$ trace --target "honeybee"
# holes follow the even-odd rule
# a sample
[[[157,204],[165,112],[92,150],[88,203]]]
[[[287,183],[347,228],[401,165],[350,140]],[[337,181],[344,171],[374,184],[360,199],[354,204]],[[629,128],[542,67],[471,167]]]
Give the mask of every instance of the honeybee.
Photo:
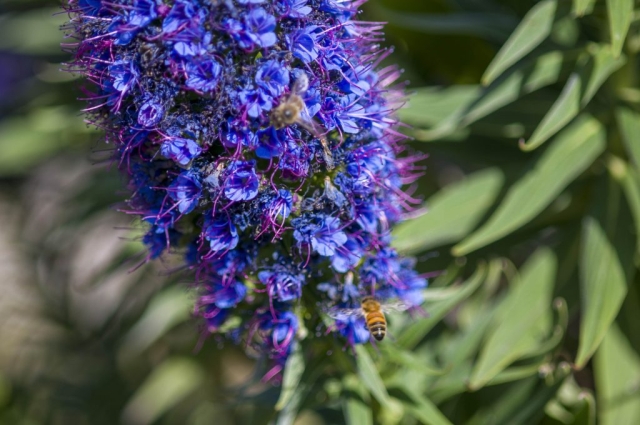
[[[383,340],[387,331],[387,323],[385,313],[404,311],[408,309],[408,305],[400,301],[389,303],[382,303],[372,296],[366,296],[362,298],[360,308],[348,309],[338,308],[328,311],[329,316],[335,319],[343,319],[346,317],[364,317],[367,329],[372,337],[379,341]]]
[[[318,124],[310,118],[306,118],[302,115],[306,108],[305,102],[302,97],[309,87],[309,79],[305,73],[300,73],[299,77],[294,82],[289,95],[281,99],[280,103],[272,112],[270,116],[271,123],[277,130],[293,124],[297,124],[309,131],[312,135],[320,140],[323,150],[323,158],[328,170],[334,169],[334,163],[327,139],[323,136]]]

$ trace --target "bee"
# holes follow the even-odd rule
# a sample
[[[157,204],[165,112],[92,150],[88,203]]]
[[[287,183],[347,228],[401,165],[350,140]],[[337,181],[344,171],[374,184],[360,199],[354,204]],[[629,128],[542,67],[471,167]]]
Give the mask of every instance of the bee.
[[[295,81],[291,89],[290,94],[283,98],[280,103],[272,112],[270,116],[271,123],[277,130],[293,124],[297,124],[309,131],[312,135],[320,140],[323,150],[323,158],[328,170],[332,170],[334,167],[333,157],[327,139],[323,136],[318,124],[310,118],[306,118],[303,116],[306,109],[305,103],[302,97],[309,87],[309,79],[305,73],[301,73]]]
[[[359,308],[351,309],[336,308],[328,312],[329,316],[335,319],[343,319],[346,317],[364,317],[367,329],[372,337],[379,341],[383,340],[387,331],[387,323],[385,313],[402,311],[406,310],[410,307],[401,301],[397,301],[390,303],[382,303],[372,296],[366,296],[361,299],[361,304]]]

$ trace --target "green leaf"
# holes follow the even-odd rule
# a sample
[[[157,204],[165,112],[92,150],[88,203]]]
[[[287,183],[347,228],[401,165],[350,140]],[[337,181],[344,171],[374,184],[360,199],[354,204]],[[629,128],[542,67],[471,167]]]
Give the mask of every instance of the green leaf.
[[[611,43],[614,56],[619,56],[621,52],[629,29],[633,14],[634,4],[633,0],[607,0],[607,8],[608,12]]]
[[[582,84],[582,77],[577,73],[573,73],[569,78],[560,95],[548,112],[534,131],[530,138],[525,142],[520,142],[521,149],[528,151],[535,149],[546,141],[560,130],[576,116],[580,110]]]
[[[373,416],[370,407],[360,399],[355,397],[346,397],[343,401],[343,409],[345,420],[347,425],[373,425]]]
[[[451,425],[451,422],[442,413],[433,402],[415,391],[403,386],[402,388],[396,387],[394,392],[398,392],[402,395],[399,398],[410,415],[418,419],[420,423],[432,425]]]
[[[584,80],[588,82],[581,99],[581,106],[583,107],[587,105],[593,97],[597,91],[613,72],[619,69],[626,61],[625,57],[613,53],[611,47],[607,45],[592,44],[587,48],[590,55],[590,62],[583,72],[585,76]]]
[[[360,378],[362,383],[378,401],[382,405],[391,405],[391,400],[385,386],[371,357],[365,346],[361,345],[356,345],[356,360],[358,371],[358,375]]]
[[[557,265],[557,261],[553,252],[546,248],[541,248],[534,253],[523,267],[520,280],[500,305],[495,317],[493,326],[482,349],[469,382],[469,387],[474,390],[479,389],[494,378],[509,365],[524,355],[538,344],[547,335],[551,314],[551,299]]]
[[[504,178],[502,172],[496,168],[492,168],[469,175],[465,179],[444,188],[427,201],[428,213],[405,222],[396,227],[393,232],[394,238],[393,244],[400,251],[411,253],[458,241],[468,234],[478,223],[488,209],[494,202],[502,187]]]
[[[632,161],[635,166],[636,170],[640,170],[640,144],[638,141],[638,137],[640,134],[640,113],[626,107],[619,107],[616,111],[616,116],[621,137],[627,152]]]
[[[290,401],[298,388],[299,383],[305,369],[304,358],[299,344],[297,344],[293,352],[286,361],[280,395],[275,407],[276,410],[282,410]]]
[[[576,16],[582,16],[592,13],[594,5],[596,0],[573,0],[573,6],[572,13]]]
[[[640,384],[640,358],[615,323],[609,329],[604,338],[594,357],[594,369],[596,388],[596,393],[598,397],[598,413],[599,423],[603,425],[636,424],[640,418],[640,392],[638,388]]]
[[[477,86],[469,85],[463,86],[453,86],[448,88],[434,87],[429,87],[417,89],[411,96],[406,107],[402,108],[398,111],[400,119],[406,123],[416,127],[431,127],[437,125],[451,115],[463,105],[476,98],[481,89]]]
[[[39,8],[31,11],[10,15],[0,16],[0,49],[33,55],[40,54],[62,54],[60,44],[63,40],[63,34],[60,30],[60,26],[68,20],[68,16],[58,8]]]
[[[201,384],[205,374],[194,360],[186,358],[170,358],[155,368],[151,374],[137,390],[123,411],[122,416],[122,422],[130,424],[151,424],[181,401]]]
[[[598,121],[587,115],[583,116],[557,136],[553,143],[534,164],[533,168],[511,187],[499,207],[486,223],[467,238],[452,248],[452,253],[457,256],[464,255],[508,235],[528,222],[536,216],[559,195],[562,190],[588,167],[603,151],[606,145],[604,129]]]
[[[435,123],[434,129],[419,131],[419,140],[433,140],[448,136],[462,126],[467,126],[526,95],[558,81],[562,73],[563,65],[567,60],[574,59],[575,53],[555,51],[542,55],[524,63],[516,66],[494,81],[487,87],[479,91],[470,92],[469,99],[459,99],[459,107],[443,119]]]
[[[521,148],[526,151],[533,150],[545,142],[554,135],[573,119],[591,100],[597,91],[612,73],[621,67],[627,59],[623,57],[614,57],[609,46],[593,44],[587,48],[588,54],[580,58],[578,69],[569,78],[559,97],[536,128],[527,142],[521,142]]]
[[[153,298],[142,316],[122,339],[118,356],[120,361],[127,362],[133,360],[176,325],[188,320],[191,316],[193,302],[183,287],[171,287],[158,294]]]
[[[401,349],[413,349],[440,320],[452,309],[458,304],[472,294],[483,281],[486,275],[486,265],[480,264],[472,276],[460,288],[457,293],[449,298],[438,303],[434,303],[427,308],[429,317],[418,320],[406,327],[399,336],[396,344]]]
[[[631,211],[634,220],[636,231],[636,252],[640,254],[640,178],[637,172],[627,167],[626,172],[622,178],[621,184]]]
[[[535,5],[526,15],[511,36],[498,53],[483,75],[482,82],[484,85],[488,85],[506,70],[529,53],[550,35],[553,23],[557,5],[555,0],[544,0]]]
[[[627,291],[624,269],[621,264],[615,249],[601,225],[595,218],[588,216],[583,221],[582,247],[580,264],[582,317],[580,331],[580,340],[576,362],[578,368],[584,367],[601,342],[618,313]]]

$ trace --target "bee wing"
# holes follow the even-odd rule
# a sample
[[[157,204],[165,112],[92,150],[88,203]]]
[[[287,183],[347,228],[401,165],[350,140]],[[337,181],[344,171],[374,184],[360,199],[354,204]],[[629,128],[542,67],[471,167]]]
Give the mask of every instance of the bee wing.
[[[343,319],[347,317],[361,317],[364,315],[362,309],[358,308],[332,308],[326,311],[328,316],[334,319]]]
[[[395,312],[401,312],[406,310],[412,307],[408,304],[402,301],[397,301],[386,303],[381,305],[381,309],[386,313]]]
[[[292,94],[301,95],[306,92],[309,86],[309,80],[307,75],[303,72],[301,72],[294,82],[291,89]]]

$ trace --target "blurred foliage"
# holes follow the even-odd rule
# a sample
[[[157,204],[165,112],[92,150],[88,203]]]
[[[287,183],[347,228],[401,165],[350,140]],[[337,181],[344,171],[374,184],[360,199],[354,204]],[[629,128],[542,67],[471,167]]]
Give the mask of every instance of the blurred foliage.
[[[640,2],[629,0],[370,0],[363,17],[387,22],[388,43],[398,46],[391,61],[401,63],[413,91],[401,118],[411,126],[412,148],[429,153],[425,176],[414,189],[426,199],[425,206],[395,231],[397,249],[418,256],[421,271],[443,270],[426,291],[425,317],[391,316],[390,338],[376,348],[359,346],[355,354],[344,350],[340,341],[321,340],[310,331],[286,366],[281,388],[259,382],[267,366],[213,340],[202,341],[190,314],[191,301],[184,274],[171,273],[171,259],[132,271],[141,251],[135,227],[112,208],[121,198],[122,181],[113,167],[101,165],[101,137],[82,123],[77,82],[57,70],[66,57],[60,50],[58,26],[66,20],[52,0],[0,1],[0,271],[3,277],[0,301],[0,423],[5,424],[341,424],[640,424],[640,209]]]

